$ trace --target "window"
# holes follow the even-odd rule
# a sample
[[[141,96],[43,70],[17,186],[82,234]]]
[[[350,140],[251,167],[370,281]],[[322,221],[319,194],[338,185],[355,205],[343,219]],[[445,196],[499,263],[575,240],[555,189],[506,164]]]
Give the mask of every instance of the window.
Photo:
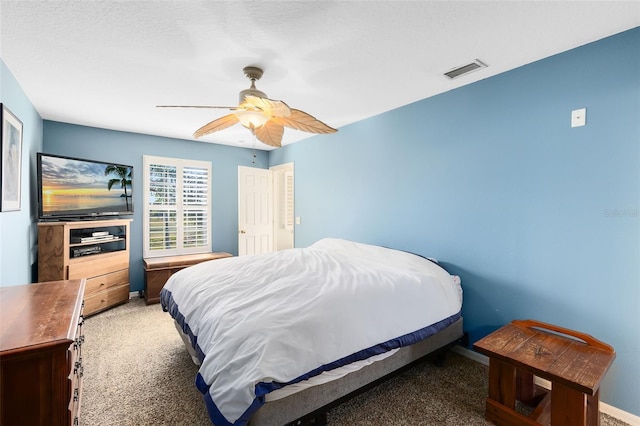
[[[211,210],[211,162],[148,156],[143,156],[144,180],[144,240],[143,257],[154,257],[181,254],[211,252],[210,214]]]

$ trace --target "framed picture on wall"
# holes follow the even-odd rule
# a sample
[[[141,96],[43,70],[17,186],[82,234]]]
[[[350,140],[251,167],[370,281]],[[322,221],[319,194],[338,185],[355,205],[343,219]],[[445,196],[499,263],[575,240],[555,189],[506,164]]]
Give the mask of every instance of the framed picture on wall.
[[[0,120],[2,123],[1,152],[0,175],[0,186],[1,190],[0,205],[0,211],[16,211],[20,210],[21,201],[22,151],[22,141],[23,125],[21,121],[6,108],[5,104],[0,104]]]

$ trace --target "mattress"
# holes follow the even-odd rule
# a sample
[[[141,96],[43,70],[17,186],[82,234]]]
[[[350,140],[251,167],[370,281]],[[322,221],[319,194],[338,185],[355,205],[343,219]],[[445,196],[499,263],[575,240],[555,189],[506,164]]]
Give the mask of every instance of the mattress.
[[[292,390],[310,379],[328,381],[348,374],[348,369],[373,363],[375,359],[389,356],[389,352],[422,340],[449,326],[460,318],[462,298],[459,280],[431,261],[405,252],[337,239],[325,239],[305,249],[294,249],[263,255],[222,259],[193,266],[173,275],[161,292],[162,307],[171,314],[189,339],[201,364],[196,383],[204,398],[212,421],[220,425],[244,425],[272,393],[272,399],[279,397],[276,391],[288,388]]]

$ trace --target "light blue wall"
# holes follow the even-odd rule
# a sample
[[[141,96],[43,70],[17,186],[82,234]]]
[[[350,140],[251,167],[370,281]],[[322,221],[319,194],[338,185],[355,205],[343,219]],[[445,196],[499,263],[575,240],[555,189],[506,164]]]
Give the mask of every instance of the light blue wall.
[[[212,211],[212,250],[237,254],[238,211],[237,190],[238,166],[267,168],[268,153],[264,151],[256,151],[256,162],[252,165],[254,150],[153,136],[102,129],[49,121],[44,121],[44,139],[43,150],[48,153],[132,165],[134,169],[133,197],[135,210],[131,230],[131,261],[130,288],[132,292],[144,289],[144,274],[142,256],[143,203],[142,194],[142,155],[147,155],[211,161],[213,178],[212,189],[213,202]]]
[[[0,212],[0,286],[6,286],[31,283],[34,277],[34,273],[37,269],[37,228],[35,224],[37,217],[36,200],[32,197],[36,194],[30,190],[35,185],[36,153],[42,148],[43,128],[43,121],[4,62],[0,58],[0,100],[23,124],[22,168],[21,173],[21,207],[20,211]]]
[[[640,29],[636,29],[340,129],[337,134],[318,136],[268,153],[259,153],[258,167],[294,162],[296,173],[296,215],[303,219],[296,229],[296,246],[306,246],[324,236],[336,236],[400,248],[439,258],[451,272],[461,275],[465,294],[463,313],[472,342],[514,318],[533,318],[584,331],[616,347],[618,356],[604,382],[601,395],[603,402],[640,416],[640,249]],[[25,124],[24,178],[31,183],[22,195],[31,201],[20,213],[0,213],[0,285],[29,282],[35,243],[35,151],[39,151],[132,164],[139,171],[143,154],[212,160],[214,173],[213,249],[237,253],[237,165],[250,165],[252,152],[248,150],[50,122],[43,123],[3,62],[0,97]],[[132,253],[132,290],[142,289],[141,209],[141,180],[136,181]],[[571,109],[587,107],[587,127],[569,128]]]
[[[601,400],[640,416],[640,192],[640,28],[635,29],[339,129],[337,134],[318,136],[271,152],[270,165],[295,162],[295,213],[303,222],[296,227],[296,246],[304,247],[325,236],[336,236],[412,251],[440,259],[450,272],[461,275],[465,295],[463,313],[472,342],[514,319],[531,318],[586,332],[614,346],[618,355],[602,386]],[[570,110],[587,107],[587,126],[570,128]]]

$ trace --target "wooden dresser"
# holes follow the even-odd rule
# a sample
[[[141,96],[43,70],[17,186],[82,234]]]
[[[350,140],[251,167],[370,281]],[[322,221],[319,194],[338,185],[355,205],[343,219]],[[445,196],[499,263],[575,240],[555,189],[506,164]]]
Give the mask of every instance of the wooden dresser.
[[[82,359],[82,345],[84,338],[82,330],[83,318],[82,313],[85,284],[83,280],[60,281],[5,287],[0,287],[0,425],[46,425],[50,426],[79,424],[83,372]]]
[[[103,220],[66,222],[42,222],[38,224],[38,281],[47,281],[86,278],[85,307],[85,315],[89,316],[119,304],[129,302],[130,219]]]

